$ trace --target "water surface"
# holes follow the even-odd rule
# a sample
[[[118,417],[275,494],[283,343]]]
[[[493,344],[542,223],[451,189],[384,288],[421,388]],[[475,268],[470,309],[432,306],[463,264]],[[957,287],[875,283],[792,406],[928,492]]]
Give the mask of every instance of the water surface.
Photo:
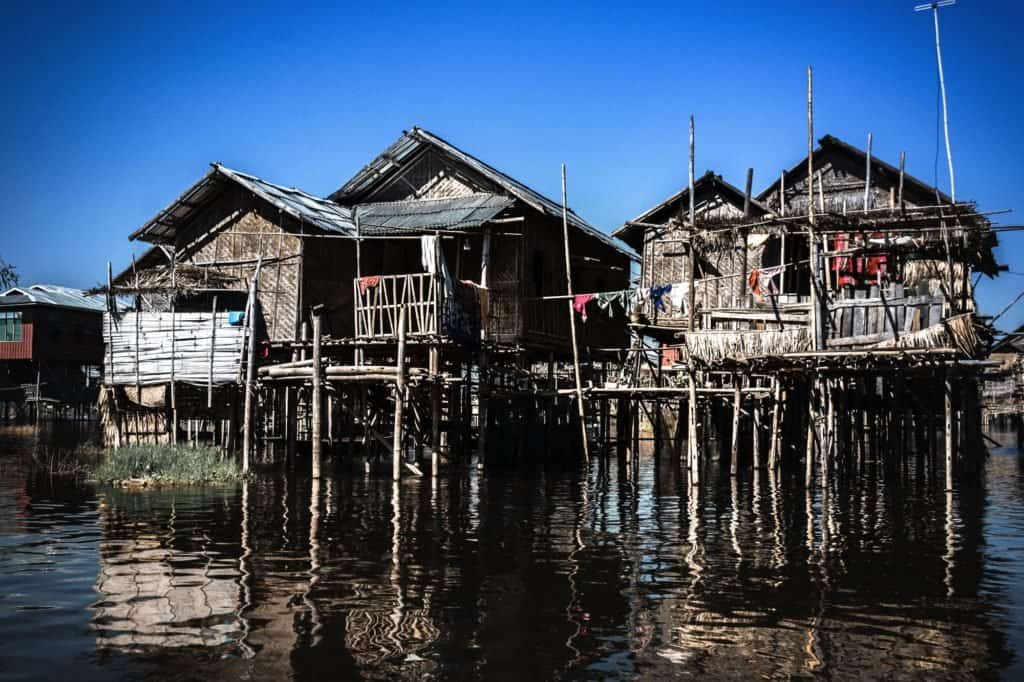
[[[858,476],[807,492],[800,478],[746,472],[734,482],[713,467],[701,490],[691,494],[676,462],[643,456],[636,467],[595,457],[587,470],[564,455],[431,480],[410,478],[395,486],[388,477],[340,471],[315,487],[303,473],[267,473],[235,486],[134,491],[91,486],[48,475],[30,462],[34,439],[25,432],[0,432],[0,676],[9,679],[211,678],[235,679],[485,679],[749,677],[1020,678],[1024,673],[1024,462],[1015,448],[993,449],[980,482],[946,494],[941,476],[913,463],[895,472],[869,462]]]

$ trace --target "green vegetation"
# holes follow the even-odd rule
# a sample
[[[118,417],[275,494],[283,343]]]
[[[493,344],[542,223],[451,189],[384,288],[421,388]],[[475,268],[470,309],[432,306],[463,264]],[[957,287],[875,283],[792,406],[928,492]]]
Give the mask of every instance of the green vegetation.
[[[175,484],[216,483],[236,480],[242,477],[241,469],[233,459],[224,456],[218,448],[188,448],[163,445],[141,445],[112,450],[93,472],[93,478],[100,481],[112,481],[122,483],[134,482],[158,485]]]

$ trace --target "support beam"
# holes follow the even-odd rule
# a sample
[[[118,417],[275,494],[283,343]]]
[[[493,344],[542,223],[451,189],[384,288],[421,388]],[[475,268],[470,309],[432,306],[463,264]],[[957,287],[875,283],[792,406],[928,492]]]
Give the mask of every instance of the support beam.
[[[313,333],[312,346],[313,361],[312,372],[312,407],[312,433],[311,437],[312,457],[312,476],[314,480],[319,479],[321,474],[322,436],[322,403],[323,369],[321,362],[321,318],[319,309],[314,309],[312,324]]]

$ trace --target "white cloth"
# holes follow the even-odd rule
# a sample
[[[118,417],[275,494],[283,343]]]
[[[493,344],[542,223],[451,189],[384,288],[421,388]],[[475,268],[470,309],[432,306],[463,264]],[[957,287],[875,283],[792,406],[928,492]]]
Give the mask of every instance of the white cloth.
[[[674,310],[680,311],[684,311],[687,300],[687,296],[689,291],[689,286],[687,282],[672,283],[672,288],[669,294],[669,299]]]
[[[439,237],[432,235],[422,235],[420,240],[421,250],[421,263],[425,272],[432,274],[437,274],[439,266],[442,274],[446,292],[452,292],[452,285],[450,275],[446,265],[446,260],[438,242]],[[436,262],[438,254],[440,257],[440,263]]]

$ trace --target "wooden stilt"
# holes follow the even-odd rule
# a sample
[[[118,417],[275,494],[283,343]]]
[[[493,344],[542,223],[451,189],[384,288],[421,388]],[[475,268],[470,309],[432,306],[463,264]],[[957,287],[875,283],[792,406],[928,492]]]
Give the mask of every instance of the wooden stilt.
[[[739,375],[733,374],[733,387],[734,391],[733,398],[731,445],[730,475],[734,477],[738,475],[740,417],[742,406],[741,379]]]
[[[763,469],[762,452],[762,400],[755,397],[753,401],[753,424],[752,435],[753,457],[753,469],[758,470]]]
[[[398,325],[397,370],[397,377],[394,390],[394,398],[395,402],[394,413],[393,445],[392,450],[393,462],[393,481],[399,481],[401,472],[403,447],[402,433],[405,396],[405,362],[406,340],[406,318],[407,310],[404,306],[400,309]]]
[[[311,431],[312,475],[314,480],[319,479],[321,474],[322,434],[322,398],[323,370],[321,358],[321,317],[319,309],[314,308],[312,321],[313,337],[312,341],[313,367],[311,386],[312,399],[311,412]]]
[[[952,490],[953,486],[955,451],[955,445],[953,429],[954,416],[953,403],[953,373],[952,369],[947,369],[945,377],[945,483],[947,491]]]
[[[688,478],[691,486],[698,486],[700,481],[700,454],[697,405],[696,374],[691,368],[689,375],[688,420]]]
[[[780,433],[781,423],[782,397],[781,381],[778,377],[773,378],[772,405],[772,417],[768,465],[770,469],[777,470],[780,462],[780,451],[781,437]]]
[[[256,355],[255,350],[256,320],[259,307],[258,298],[258,289],[259,277],[262,260],[262,254],[258,259],[250,286],[249,297],[246,313],[247,339],[247,358],[243,423],[243,473],[249,473],[253,450],[254,404]]]
[[[432,380],[431,389],[431,475],[434,477],[438,476],[439,470],[442,406],[440,367],[440,348],[435,344],[429,351],[429,360],[430,372]]]
[[[576,392],[577,411],[580,425],[584,458],[589,464],[589,444],[579,359],[579,350],[573,297],[574,293],[572,277],[570,238],[567,214],[566,173],[565,164],[561,165],[563,235],[565,260],[567,293],[568,297],[567,306],[570,322]]]

